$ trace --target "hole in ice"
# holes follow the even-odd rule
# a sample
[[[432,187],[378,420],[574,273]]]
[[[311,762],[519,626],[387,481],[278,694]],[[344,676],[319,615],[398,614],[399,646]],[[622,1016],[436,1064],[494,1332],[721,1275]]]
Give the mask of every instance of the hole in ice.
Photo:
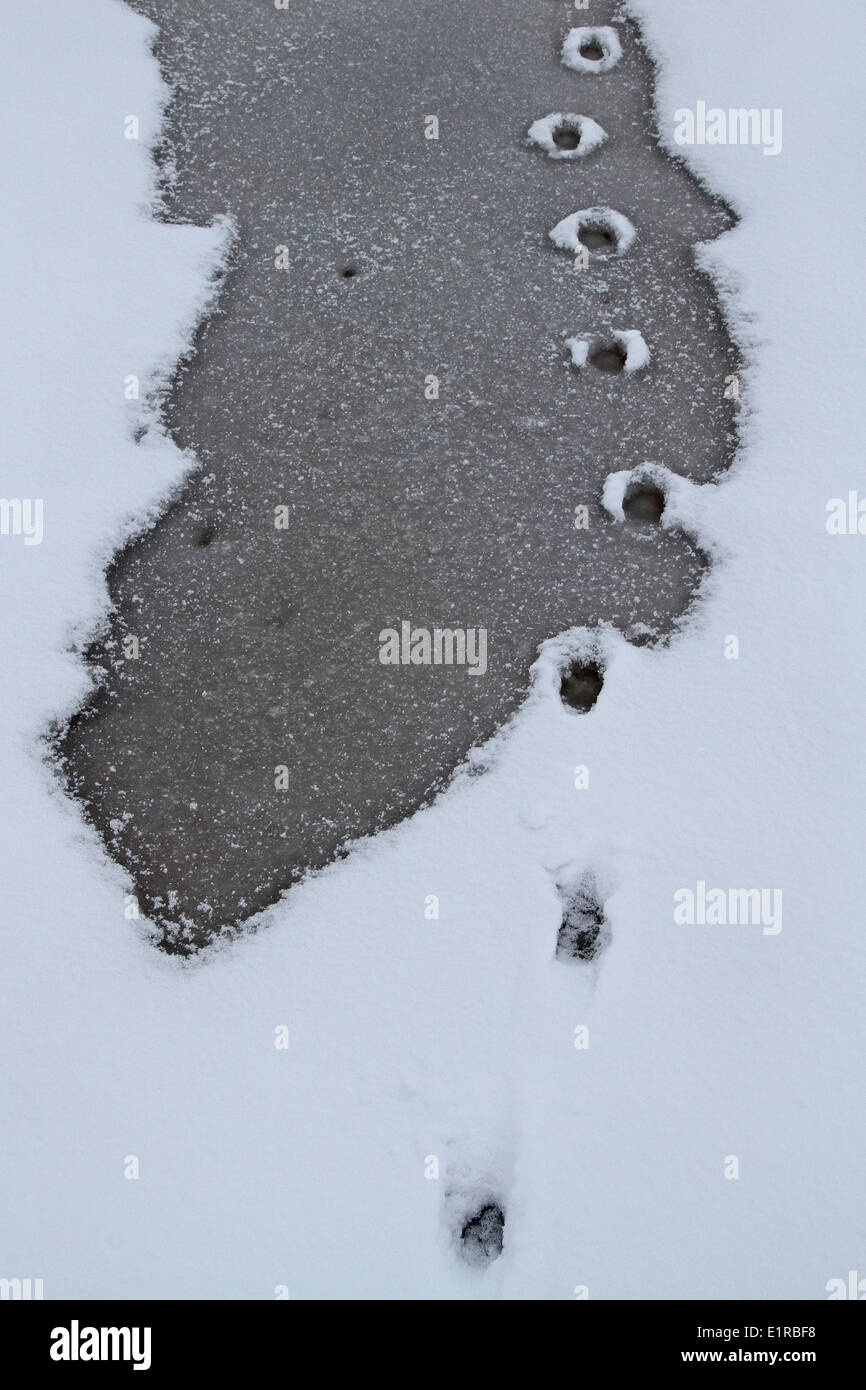
[[[608,943],[610,934],[601,900],[593,876],[587,875],[563,895],[563,915],[557,938],[556,953],[557,959],[589,961],[594,959]]]
[[[665,496],[661,489],[649,483],[642,482],[633,484],[627,488],[623,498],[622,508],[625,516],[629,521],[639,524],[656,524],[660,521],[665,505]]]
[[[342,279],[350,279],[356,276],[358,272],[356,266],[349,264],[344,267],[341,272]]]
[[[563,702],[579,712],[587,712],[595,705],[603,685],[603,675],[597,663],[578,660],[573,663],[563,672],[560,687],[560,694]]]
[[[629,219],[611,207],[595,206],[580,210],[565,217],[549,233],[550,239],[562,250],[572,253],[580,252],[581,248],[601,257],[610,257],[624,255],[634,242],[636,231]]]
[[[580,158],[590,154],[605,142],[607,134],[600,125],[589,117],[571,112],[554,112],[533,122],[528,131],[529,141],[542,148],[548,156],[557,160]]]
[[[622,56],[622,48],[616,30],[609,26],[581,27],[569,30],[563,43],[561,55],[564,65],[579,73],[598,74],[606,72],[615,66]]]
[[[464,1222],[460,1235],[460,1248],[463,1259],[469,1264],[476,1267],[483,1267],[499,1257],[503,1251],[505,1215],[502,1209],[497,1203],[491,1202],[486,1204]]]
[[[210,545],[216,535],[214,526],[210,525],[205,525],[200,530],[196,538],[196,545],[200,547],[206,547]]]
[[[608,373],[620,373],[626,365],[626,352],[618,341],[612,342],[602,342],[595,345],[590,349],[587,359],[590,365],[600,371]]]
[[[616,249],[617,243],[615,235],[609,227],[600,223],[583,225],[578,232],[578,239],[583,246],[590,251],[604,254],[609,253]]]
[[[563,122],[554,129],[552,136],[554,144],[561,150],[571,151],[577,149],[580,142],[580,130]]]

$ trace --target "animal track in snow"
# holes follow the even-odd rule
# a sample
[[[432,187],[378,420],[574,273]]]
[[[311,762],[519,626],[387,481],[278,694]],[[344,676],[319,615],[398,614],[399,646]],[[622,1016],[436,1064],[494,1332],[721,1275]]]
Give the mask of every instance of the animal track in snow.
[[[602,504],[614,521],[621,524],[625,522],[644,527],[662,522],[667,528],[672,524],[668,508],[672,491],[682,494],[686,485],[683,479],[661,466],[650,462],[646,462],[636,468],[617,471],[608,475],[602,493]]]
[[[623,500],[623,510],[626,520],[635,525],[655,525],[660,521],[663,514],[666,500],[664,492],[658,487],[650,483],[632,482],[626,490]]]
[[[602,667],[594,660],[582,658],[574,659],[562,672],[560,683],[560,695],[563,703],[581,713],[586,713],[595,705],[603,687],[604,680]]]
[[[476,1268],[484,1268],[499,1257],[503,1251],[505,1224],[505,1215],[501,1206],[495,1201],[489,1201],[466,1218],[460,1232],[459,1241],[460,1254],[466,1263]]]
[[[584,248],[592,254],[600,256],[613,255],[622,256],[631,248],[636,236],[636,229],[626,216],[609,207],[597,206],[576,211],[563,219],[549,232],[550,238],[558,248],[576,254]]]
[[[624,372],[632,374],[646,367],[650,359],[649,350],[641,334],[636,330],[615,330],[607,337],[601,337],[596,340],[572,337],[565,340],[565,346],[569,349],[572,366],[579,370],[588,365],[609,373]]]
[[[605,130],[591,118],[571,113],[554,113],[533,122],[528,131],[528,139],[545,151],[551,159],[572,160],[584,158],[602,145],[608,138]]]
[[[588,962],[594,960],[608,944],[610,939],[610,929],[606,919],[604,906],[595,877],[592,873],[586,873],[568,888],[560,889],[563,903],[563,915],[558,934],[555,952],[557,959],[563,960]]]
[[[616,30],[609,26],[587,27],[571,28],[563,42],[561,54],[563,64],[576,72],[583,74],[602,74],[614,68],[622,56],[621,43]]]

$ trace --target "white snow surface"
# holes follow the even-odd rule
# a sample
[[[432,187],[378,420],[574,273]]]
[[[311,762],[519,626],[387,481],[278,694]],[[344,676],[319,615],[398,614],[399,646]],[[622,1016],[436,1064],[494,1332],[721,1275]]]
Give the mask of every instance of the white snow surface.
[[[623,370],[628,373],[633,373],[643,369],[650,363],[650,350],[639,330],[618,330],[614,332],[614,339],[626,353],[626,358]]]
[[[565,339],[564,346],[569,350],[571,363],[576,369],[582,369],[586,364],[590,346],[590,339],[579,338],[574,335]]]
[[[863,273],[858,241],[831,232],[860,222],[863,7],[827,0],[821,21],[846,40],[803,60],[814,9],[803,0],[633,0],[661,62],[660,130],[670,140],[673,111],[697,101],[785,108],[785,150],[771,161],[749,146],[679,150],[742,214],[741,225],[703,252],[749,357],[742,386],[743,451],[720,486],[680,485],[677,504],[715,561],[699,608],[667,651],[630,646],[615,632],[571,633],[545,646],[526,707],[489,749],[489,771],[457,782],[435,807],[365,845],[267,913],[268,928],[186,966],[159,953],[123,911],[128,885],[41,760],[39,736],[80,702],[88,679],[71,642],[93,629],[108,602],[102,567],[117,546],[178,485],[189,462],[164,438],[136,446],[125,375],[151,383],[187,342],[226,233],[151,221],[151,144],[165,96],[148,45],[152,27],[111,0],[46,0],[5,10],[3,57],[5,196],[4,496],[45,499],[43,544],[0,535],[3,582],[2,1058],[0,1276],[44,1278],[46,1297],[271,1297],[280,1285],[297,1297],[570,1299],[585,1284],[591,1297],[824,1297],[827,1280],[864,1267],[862,1061],[864,1050],[863,664],[864,537],[826,534],[825,503],[862,483],[859,342]],[[612,944],[588,970],[553,959],[561,910],[555,884],[590,870],[606,885]],[[785,927],[675,925],[672,895],[696,885],[781,888]],[[506,1208],[505,1252],[483,1272],[458,1262],[452,1231],[468,1205],[492,1195]],[[607,670],[599,704],[582,717],[560,704],[556,671],[561,652],[582,646],[600,652]],[[122,138],[128,113],[142,120],[139,142]],[[575,766],[589,768],[590,788],[575,791]],[[288,1051],[273,1046],[280,1024],[291,1030]],[[139,1158],[139,1180],[123,1177],[128,1155]],[[425,918],[425,897],[436,894],[441,916]],[[579,1026],[589,1027],[589,1049],[572,1045]],[[724,1178],[728,1156],[739,1158],[739,1179]]]

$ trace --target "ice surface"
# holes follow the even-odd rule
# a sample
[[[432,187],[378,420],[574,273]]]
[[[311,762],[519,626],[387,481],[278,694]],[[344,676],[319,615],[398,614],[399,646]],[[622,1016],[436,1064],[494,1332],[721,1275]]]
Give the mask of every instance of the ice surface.
[[[171,949],[187,950],[247,923],[307,873],[326,866],[352,842],[407,817],[441,791],[454,769],[522,704],[538,644],[566,627],[604,623],[668,632],[691,602],[703,574],[703,558],[679,533],[657,531],[636,550],[632,534],[607,525],[598,501],[611,456],[638,464],[648,452],[702,480],[731,464],[736,410],[721,386],[739,363],[707,278],[693,267],[695,241],[731,225],[730,213],[657,148],[646,122],[654,75],[634,26],[623,27],[624,59],[597,89],[619,139],[591,163],[595,205],[572,217],[574,243],[589,251],[585,271],[567,263],[544,237],[553,217],[574,198],[574,169],[534,157],[507,120],[494,119],[475,62],[488,21],[456,0],[440,3],[435,26],[398,0],[387,0],[339,61],[320,40],[321,6],[296,7],[291,31],[279,15],[212,0],[205,29],[196,0],[138,0],[160,24],[159,58],[174,95],[164,122],[173,179],[165,213],[192,220],[223,209],[238,229],[224,293],[164,404],[167,429],[203,466],[158,526],[115,559],[108,581],[114,609],[106,636],[90,653],[100,686],[61,744],[69,779]],[[576,82],[557,62],[550,17],[534,15],[532,40],[508,27],[498,49],[497,80],[515,116]],[[485,632],[485,675],[379,659],[380,633],[404,631],[445,626]],[[459,133],[440,129],[440,152],[405,120],[406,62],[415,63],[423,40],[425,72],[436,72],[464,113]],[[637,390],[613,379],[631,361],[613,329],[612,302],[653,341],[654,363]],[[582,377],[561,371],[555,343],[564,314],[597,334]],[[621,202],[640,220],[640,240],[627,257],[635,225],[605,206]],[[307,129],[306,139],[273,142],[273,127]],[[382,159],[383,127],[400,130],[399,146]],[[275,55],[267,69],[257,61],[263,45]]]

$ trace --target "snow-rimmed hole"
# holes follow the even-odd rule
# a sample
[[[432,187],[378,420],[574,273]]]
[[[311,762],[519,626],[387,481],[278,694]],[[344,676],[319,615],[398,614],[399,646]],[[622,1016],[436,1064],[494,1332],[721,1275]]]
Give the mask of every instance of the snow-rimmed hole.
[[[623,497],[622,508],[625,518],[630,522],[641,525],[654,525],[660,522],[664,510],[666,498],[663,489],[649,482],[639,481],[628,486]]]
[[[584,226],[578,232],[578,239],[587,250],[598,253],[609,253],[616,249],[616,238],[610,227],[598,224]]]
[[[595,959],[608,943],[610,935],[603,904],[593,875],[587,874],[568,890],[561,890],[563,899],[563,915],[558,934],[555,954],[558,959],[588,961]]]
[[[563,64],[578,73],[597,74],[606,72],[615,66],[622,56],[621,42],[614,28],[607,26],[574,28],[569,31],[563,43],[561,54]]]
[[[577,149],[580,143],[580,130],[562,122],[552,133],[553,142],[560,150],[572,151]]]
[[[495,1202],[488,1202],[466,1219],[460,1233],[460,1252],[466,1263],[476,1267],[484,1267],[501,1255],[503,1249],[505,1217],[502,1207]]]
[[[671,509],[676,497],[677,481],[667,469],[651,462],[646,462],[637,468],[616,471],[607,476],[602,493],[602,505],[614,521],[644,528],[660,524],[667,527],[671,521]]]
[[[601,341],[590,348],[587,359],[590,365],[600,371],[613,374],[621,372],[624,368],[626,363],[626,351],[618,341]]]
[[[551,240],[562,250],[576,254],[584,250],[601,257],[621,256],[629,249],[635,239],[636,231],[629,219],[612,208],[603,206],[595,206],[574,212],[560,221],[549,233]]]
[[[582,713],[588,712],[596,703],[603,685],[603,673],[597,662],[578,659],[563,671],[560,686],[560,695],[564,703]]]
[[[600,371],[608,373],[624,372],[631,375],[645,369],[650,363],[650,351],[641,333],[636,330],[613,330],[592,339],[585,337],[568,337],[563,344],[569,352],[571,365],[577,371],[581,371],[588,364]]]
[[[548,157],[557,160],[567,160],[582,159],[604,144],[607,138],[607,132],[591,118],[571,112],[555,112],[533,122],[528,131],[529,141],[544,150]]]

